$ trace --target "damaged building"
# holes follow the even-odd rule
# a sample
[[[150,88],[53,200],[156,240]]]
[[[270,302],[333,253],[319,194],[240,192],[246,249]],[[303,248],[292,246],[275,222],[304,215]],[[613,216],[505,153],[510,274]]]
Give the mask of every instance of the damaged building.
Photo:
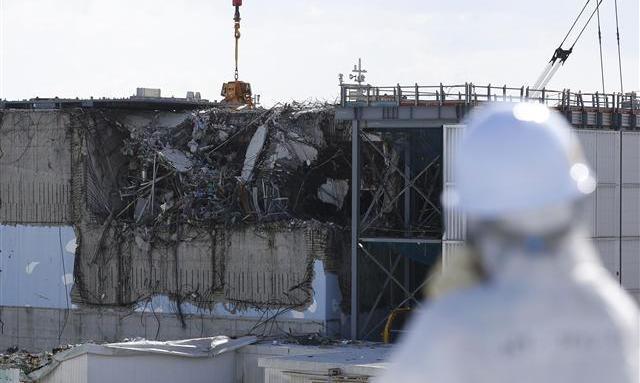
[[[173,110],[135,106],[125,102],[103,107],[64,107],[43,110],[8,108],[0,111],[0,224],[0,248],[7,253],[21,253],[18,258],[5,259],[3,271],[24,275],[2,280],[2,346],[40,349],[88,340],[111,341],[133,336],[167,339],[210,333],[269,335],[275,333],[341,333],[348,294],[348,243],[350,154],[349,125],[335,121],[333,107],[320,104],[290,104],[269,109],[233,110],[216,107]],[[38,276],[54,283],[32,288],[25,278]],[[26,291],[19,298],[9,299],[11,289]]]
[[[154,100],[101,100],[90,103],[37,101],[0,104],[0,256],[1,348],[47,349],[64,343],[113,341],[139,336],[157,340],[200,337],[213,334],[240,335],[350,334],[353,339],[380,340],[388,317],[403,316],[420,304],[427,277],[444,269],[464,243],[466,232],[464,216],[453,210],[444,219],[439,195],[452,184],[450,165],[463,127],[460,123],[471,109],[487,101],[536,101],[557,108],[575,128],[600,179],[587,211],[590,233],[608,269],[632,295],[638,298],[639,225],[637,99],[635,93],[606,95],[547,90],[531,96],[525,88],[479,86],[469,83],[461,86],[385,87],[342,84],[340,105],[290,103],[267,109],[230,109],[214,104]]]

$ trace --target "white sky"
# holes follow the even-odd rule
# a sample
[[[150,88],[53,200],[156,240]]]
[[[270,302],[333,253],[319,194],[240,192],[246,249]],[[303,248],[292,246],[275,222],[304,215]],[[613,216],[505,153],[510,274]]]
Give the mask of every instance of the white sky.
[[[475,83],[516,86],[533,84],[586,0],[443,0],[245,0],[241,10],[240,79],[250,82],[266,105],[279,101],[313,99],[334,100],[338,94],[337,73],[348,73],[359,56],[368,71],[367,82],[375,85],[412,84],[459,84],[469,80]],[[128,97],[140,86],[161,88],[164,96],[184,97],[188,90],[200,91],[205,98],[218,100],[221,84],[233,77],[233,10],[230,0],[0,0],[0,99],[20,99],[34,97]],[[555,89],[570,88],[591,92],[601,89],[595,17],[566,64],[548,86]],[[625,90],[639,90],[639,0],[619,0]],[[607,91],[619,91],[613,0],[603,0],[601,11]]]

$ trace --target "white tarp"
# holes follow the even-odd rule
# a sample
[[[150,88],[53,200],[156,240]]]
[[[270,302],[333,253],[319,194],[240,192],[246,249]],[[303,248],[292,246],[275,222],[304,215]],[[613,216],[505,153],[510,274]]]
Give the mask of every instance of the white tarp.
[[[105,344],[103,347],[116,350],[125,350],[137,352],[141,352],[173,355],[187,357],[209,357],[221,354],[255,342],[256,337],[245,337],[237,339],[231,339],[225,336],[169,341],[157,341],[143,340],[128,342]]]

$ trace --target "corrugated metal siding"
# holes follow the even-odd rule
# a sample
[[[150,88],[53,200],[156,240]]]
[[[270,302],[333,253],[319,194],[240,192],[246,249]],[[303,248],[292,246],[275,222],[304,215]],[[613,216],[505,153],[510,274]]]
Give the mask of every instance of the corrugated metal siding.
[[[623,243],[634,243],[625,241],[627,237],[631,238],[640,237],[640,132],[623,132],[621,149],[621,132],[614,131],[577,129],[576,133],[583,146],[585,157],[596,174],[598,184],[596,190],[585,203],[585,217],[590,233],[606,267],[616,276],[620,277],[620,237],[624,237]],[[445,212],[445,234],[443,238],[443,258],[446,265],[446,258],[454,256],[456,247],[466,238],[466,226],[464,216],[458,211]],[[443,179],[445,191],[455,185],[451,163],[456,154],[456,148],[462,136],[464,125],[445,125],[443,134],[444,140],[444,175]],[[640,284],[640,271],[628,273],[628,280],[636,278],[634,282],[627,285]],[[631,263],[632,255],[624,254],[625,260],[622,265],[625,269],[639,265]],[[588,118],[587,125],[596,125],[594,112]],[[572,118],[582,118],[575,114]],[[631,244],[629,249],[636,249]]]
[[[462,240],[466,239],[466,219],[463,213],[457,208],[445,209],[444,213],[445,215],[445,223],[444,240]],[[450,191],[454,185],[446,185],[444,189],[444,202],[447,203],[450,196]]]
[[[595,192],[586,203],[585,217],[592,237],[600,238],[607,237],[619,237],[620,231],[620,133],[616,131],[588,130],[577,129],[576,133],[583,146],[585,157],[596,173],[598,185]]]
[[[623,132],[622,153],[622,222],[621,235],[624,237],[640,237],[640,132]]]
[[[597,135],[595,131],[591,130],[575,130],[583,148],[584,154],[589,165],[594,170],[597,159]],[[590,237],[595,237],[596,235],[597,218],[596,209],[596,193],[592,193],[584,203],[584,217]],[[573,112],[573,114],[581,115],[581,112]]]
[[[633,293],[640,294],[640,237],[635,238],[624,238],[621,243],[622,257],[621,256],[622,264],[622,285]]]
[[[442,246],[442,261],[443,269],[445,269],[452,264],[454,258],[458,257],[463,255],[464,243],[463,241],[443,241]]]
[[[464,129],[464,125],[444,125],[443,128],[444,151],[443,162],[444,169],[443,182],[446,184],[455,184],[455,179],[453,169],[453,160],[455,157],[463,135]]]
[[[595,169],[596,160],[597,160],[596,154],[597,150],[597,138],[596,131],[592,130],[576,130],[577,136],[583,148],[584,154],[590,166]]]
[[[597,224],[596,215],[596,195],[597,194],[593,193],[588,196],[585,200],[583,204],[584,214],[583,218],[587,227],[589,237],[596,237],[596,228]]]
[[[640,236],[640,185],[623,185],[622,192],[622,203],[624,208],[622,210],[622,224],[621,233],[622,237],[636,237]]]
[[[88,377],[88,358],[87,354],[83,354],[71,359],[66,360],[62,363],[54,370],[49,374],[43,377],[39,382],[46,383],[78,383],[89,382]]]
[[[619,236],[620,230],[620,193],[618,185],[598,184],[596,191],[596,237],[615,237]]]
[[[622,179],[623,183],[627,183],[640,184],[640,132],[623,132],[622,157],[623,157],[622,170]]]
[[[603,264],[611,273],[616,279],[620,279],[620,242],[618,238],[595,238],[594,241],[595,246],[599,254]]]
[[[600,130],[596,131],[597,141],[595,170],[598,183],[618,184],[620,181],[620,133],[616,131],[603,131]]]
[[[598,184],[615,184],[619,183],[620,177],[620,137],[619,132],[615,131],[591,130],[577,129],[575,131],[582,145],[586,159],[596,173]]]
[[[444,170],[443,179],[443,187],[445,194],[445,204],[450,196],[449,192],[455,185],[455,179],[453,169],[453,159],[455,158],[457,150],[463,135],[464,125],[443,125],[444,152],[443,161]],[[444,240],[464,240],[466,237],[466,220],[463,214],[457,209],[447,209],[445,212],[445,221]]]
[[[264,383],[293,383],[296,381],[289,378],[290,377],[284,375],[280,369],[270,368],[265,368]]]

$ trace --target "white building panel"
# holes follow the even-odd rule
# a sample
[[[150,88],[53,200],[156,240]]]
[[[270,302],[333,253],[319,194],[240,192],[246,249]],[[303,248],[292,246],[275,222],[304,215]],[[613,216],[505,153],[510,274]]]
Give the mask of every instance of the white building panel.
[[[622,155],[622,183],[640,184],[640,132],[623,132]]]
[[[454,258],[459,257],[464,255],[464,248],[465,244],[461,241],[442,241],[442,264],[444,269],[450,265],[455,263]]]
[[[640,236],[640,132],[622,132],[616,131],[582,129],[575,131],[583,147],[586,160],[595,172],[598,184],[595,192],[585,202],[584,218],[587,226],[589,235],[594,238],[594,243],[599,252],[605,266],[619,280],[622,273],[626,272],[625,287],[640,285],[640,270],[637,261],[640,254],[633,239]],[[443,261],[446,265],[447,259],[456,256],[457,252],[466,236],[466,227],[464,215],[457,211],[445,213],[445,230],[443,246]],[[463,132],[463,125],[444,125],[444,189],[447,190],[455,184],[451,164],[455,157],[455,151]],[[623,249],[622,254],[623,260],[621,265],[621,237]],[[631,272],[627,269],[636,267]]]
[[[455,182],[453,171],[453,161],[456,156],[457,149],[463,136],[464,129],[464,125],[444,125],[443,128],[444,151],[443,155],[443,164],[444,168],[443,181],[445,184],[454,184]]]
[[[443,162],[444,169],[443,180],[444,200],[445,204],[452,198],[451,191],[455,185],[455,181],[453,171],[453,163],[457,149],[463,134],[464,125],[445,125],[443,128],[443,147],[444,149]],[[456,208],[451,210],[445,210],[444,240],[464,240],[466,237],[466,220],[463,214]]]
[[[50,227],[19,225],[14,226],[6,225],[0,225],[0,306],[40,307],[45,308],[70,308],[70,295],[74,282],[74,258],[76,242],[73,228],[68,226]]]
[[[621,241],[622,258],[622,269],[621,273],[622,285],[628,290],[637,294],[640,293],[640,237],[635,238],[626,238]]]
[[[595,170],[598,183],[603,183],[616,184],[620,182],[620,133],[617,131],[601,131],[596,131],[597,139],[597,146]]]
[[[72,383],[89,382],[88,367],[88,355],[84,354],[67,360],[58,368],[51,373],[40,380],[43,383]]]
[[[596,227],[597,223],[596,210],[596,195],[597,194],[593,193],[587,197],[583,203],[583,218],[584,222],[587,227],[587,232],[589,237],[596,237]]]
[[[444,240],[451,240],[458,241],[466,239],[466,220],[464,214],[459,209],[455,208],[453,209],[444,209],[444,215],[445,221]],[[444,188],[444,197],[443,202],[446,204],[450,202],[452,185],[446,185]]]
[[[594,244],[599,254],[603,264],[616,279],[620,280],[620,241],[616,238],[594,238]]]
[[[596,191],[596,237],[615,237],[619,236],[620,230],[620,193],[618,185],[606,185],[598,184]]]
[[[621,233],[622,237],[640,237],[640,184],[635,185],[623,185],[622,190],[622,204],[623,208],[621,212],[622,224]]]
[[[597,157],[596,158],[597,144],[597,134],[595,130],[576,130],[578,138],[582,145],[584,152],[584,154],[591,168],[595,170]]]

